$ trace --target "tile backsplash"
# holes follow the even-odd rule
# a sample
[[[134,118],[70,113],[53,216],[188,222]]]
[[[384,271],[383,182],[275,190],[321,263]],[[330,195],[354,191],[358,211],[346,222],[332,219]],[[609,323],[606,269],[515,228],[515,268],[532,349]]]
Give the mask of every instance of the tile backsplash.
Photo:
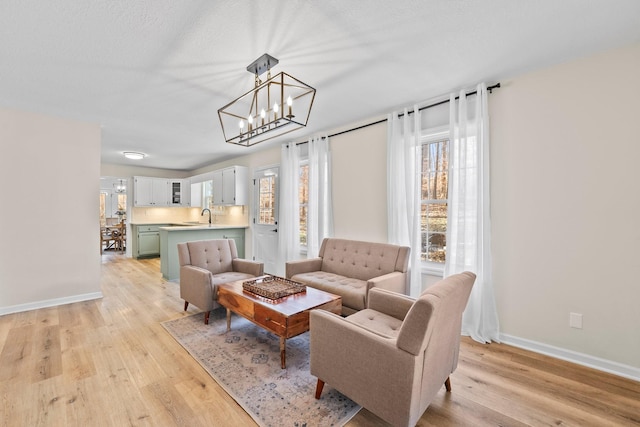
[[[152,207],[133,207],[131,210],[131,218],[128,219],[130,223],[144,224],[145,223],[177,223],[197,221],[204,223],[208,223],[208,213],[201,216],[202,208]],[[249,215],[247,206],[217,206],[211,209],[212,219],[212,223],[226,225],[249,225]]]

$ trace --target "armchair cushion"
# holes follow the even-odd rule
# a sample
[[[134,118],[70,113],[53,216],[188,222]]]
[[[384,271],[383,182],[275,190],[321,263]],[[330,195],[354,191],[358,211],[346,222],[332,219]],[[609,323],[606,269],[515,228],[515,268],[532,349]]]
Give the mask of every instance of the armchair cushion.
[[[388,338],[396,338],[402,325],[402,320],[396,318],[392,316],[370,309],[365,309],[349,316],[348,316],[346,320],[381,336]]]

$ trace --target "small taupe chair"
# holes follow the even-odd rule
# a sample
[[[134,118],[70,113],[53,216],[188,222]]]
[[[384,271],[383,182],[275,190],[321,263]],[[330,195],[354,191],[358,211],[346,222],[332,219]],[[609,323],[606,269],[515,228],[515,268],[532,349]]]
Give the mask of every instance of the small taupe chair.
[[[246,260],[238,258],[236,245],[234,239],[216,239],[181,243],[177,244],[180,268],[180,297],[185,300],[184,309],[186,311],[190,302],[205,312],[205,324],[208,324],[210,311],[218,307],[217,298],[217,285],[240,280],[244,280],[263,275],[263,263]]]
[[[315,310],[310,313],[310,372],[318,378],[316,398],[320,398],[325,382],[381,418],[395,426],[414,426],[444,383],[447,391],[451,391],[449,376],[457,366],[461,332],[461,318],[469,297],[476,275],[467,271],[441,280],[424,291],[418,299],[382,289],[372,288],[369,293],[368,308],[344,318],[323,310]]]

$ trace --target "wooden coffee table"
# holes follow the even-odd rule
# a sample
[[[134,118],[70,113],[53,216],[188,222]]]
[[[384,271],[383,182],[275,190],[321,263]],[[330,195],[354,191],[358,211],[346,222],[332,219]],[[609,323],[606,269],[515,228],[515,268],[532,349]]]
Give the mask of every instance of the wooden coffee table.
[[[218,303],[227,308],[227,332],[231,328],[231,312],[238,314],[259,326],[275,334],[280,337],[281,368],[286,369],[286,339],[299,335],[309,330],[309,312],[314,309],[323,309],[341,315],[342,305],[341,297],[308,286],[305,292],[295,294],[276,300],[272,300],[244,291],[241,280],[234,282],[218,285]]]

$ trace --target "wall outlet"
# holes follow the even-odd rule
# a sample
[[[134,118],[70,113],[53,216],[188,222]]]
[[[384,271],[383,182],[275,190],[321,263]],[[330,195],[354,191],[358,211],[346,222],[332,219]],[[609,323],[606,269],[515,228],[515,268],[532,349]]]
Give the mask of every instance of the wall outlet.
[[[570,313],[569,326],[573,328],[582,329],[582,325],[583,315],[579,313]]]

